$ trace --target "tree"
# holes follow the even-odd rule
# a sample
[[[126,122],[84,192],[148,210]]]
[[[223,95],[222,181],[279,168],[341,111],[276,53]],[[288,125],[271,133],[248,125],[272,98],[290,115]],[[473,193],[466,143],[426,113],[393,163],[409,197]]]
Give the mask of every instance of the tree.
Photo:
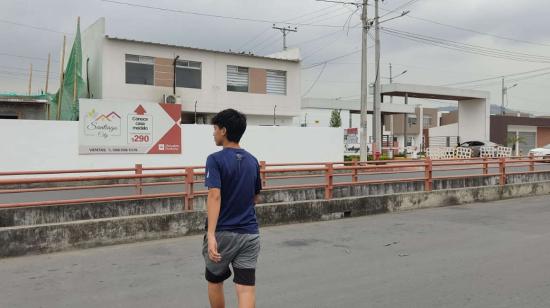
[[[330,125],[330,127],[341,127],[342,123],[341,122],[341,114],[340,116],[341,110],[333,110],[331,114]]]
[[[526,144],[526,141],[524,137],[523,136],[519,136],[514,133],[515,134],[509,134],[507,140],[508,146],[513,148],[514,152],[516,148],[516,144]]]

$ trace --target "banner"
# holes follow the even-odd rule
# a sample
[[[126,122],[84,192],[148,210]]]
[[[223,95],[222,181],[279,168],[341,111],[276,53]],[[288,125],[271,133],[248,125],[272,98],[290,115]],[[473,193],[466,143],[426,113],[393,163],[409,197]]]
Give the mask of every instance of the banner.
[[[360,144],[359,137],[358,128],[348,128],[350,129],[345,129],[344,140],[344,155],[359,155],[360,151]]]
[[[177,104],[147,103],[140,103],[109,101],[98,99],[80,99],[79,128],[79,154],[181,154],[181,105]]]

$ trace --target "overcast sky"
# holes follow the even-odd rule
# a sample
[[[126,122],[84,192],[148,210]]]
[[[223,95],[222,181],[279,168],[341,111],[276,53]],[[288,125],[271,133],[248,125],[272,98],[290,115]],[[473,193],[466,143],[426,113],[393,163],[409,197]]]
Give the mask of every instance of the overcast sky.
[[[95,0],[1,0],[0,8],[0,91],[26,92],[29,64],[34,66],[33,90],[43,89],[47,55],[50,51],[54,60],[58,60],[62,42],[62,32],[69,33],[69,41],[75,29],[76,18],[80,15],[82,31],[100,17],[107,17],[107,33],[122,37],[221,50],[244,50],[263,55],[279,51],[282,47],[281,33],[271,29],[271,21],[299,23],[298,32],[288,34],[288,46],[301,48],[303,68],[355,51],[360,47],[360,28],[343,27],[355,8],[350,6],[305,0],[122,0],[118,1],[167,9],[249,19],[253,21],[211,17],[130,6]],[[394,76],[407,69],[406,74],[398,78],[395,82],[441,85],[505,75],[548,67],[549,74],[518,81],[512,79],[535,75],[530,74],[507,78],[507,86],[517,82],[519,86],[509,90],[509,108],[550,115],[550,101],[547,93],[550,85],[550,28],[548,21],[550,14],[550,0],[418,0],[403,9],[412,11],[407,16],[384,23],[383,27],[496,49],[546,57],[539,64],[474,55],[408,40],[381,33],[382,49],[381,65],[382,77],[389,76],[388,63],[393,63]],[[360,53],[355,53],[320,66],[302,70],[302,90],[309,97],[355,98],[360,92]],[[500,79],[459,85],[459,86],[490,91],[492,103],[500,104]],[[381,14],[407,3],[411,0],[385,0],[381,5]],[[373,80],[374,49],[369,49],[369,80]],[[60,63],[54,62],[52,78],[58,79]],[[351,26],[359,23],[359,12],[351,17]],[[457,29],[457,27],[475,30],[479,33]],[[373,7],[369,5],[369,16],[373,14]],[[395,13],[382,18],[391,18]],[[312,87],[319,75],[319,81]]]

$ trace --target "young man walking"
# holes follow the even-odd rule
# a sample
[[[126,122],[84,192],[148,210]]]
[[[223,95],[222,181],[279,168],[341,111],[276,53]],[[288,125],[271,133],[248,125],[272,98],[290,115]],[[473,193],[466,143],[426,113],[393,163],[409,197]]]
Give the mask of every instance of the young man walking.
[[[217,114],[211,121],[214,127],[214,138],[217,146],[223,146],[222,150],[209,156],[206,163],[206,175],[205,184],[208,188],[206,234],[204,238],[203,249],[203,254],[206,265],[205,277],[208,282],[208,294],[211,308],[225,308],[223,282],[231,276],[230,264],[233,270],[239,308],[255,308],[255,270],[260,248],[260,239],[255,207],[261,188],[260,170],[257,159],[238,145],[246,129],[246,115],[230,108]]]

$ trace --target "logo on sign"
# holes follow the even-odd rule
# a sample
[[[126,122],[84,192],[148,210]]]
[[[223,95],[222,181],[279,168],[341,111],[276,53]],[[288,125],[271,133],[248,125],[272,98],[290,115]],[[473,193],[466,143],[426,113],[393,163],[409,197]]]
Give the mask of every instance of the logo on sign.
[[[113,111],[107,114],[103,114],[97,113],[95,109],[93,109],[86,113],[86,119],[85,134],[92,136],[98,136],[103,138],[107,138],[111,136],[120,136],[121,132],[121,117],[117,113]]]

